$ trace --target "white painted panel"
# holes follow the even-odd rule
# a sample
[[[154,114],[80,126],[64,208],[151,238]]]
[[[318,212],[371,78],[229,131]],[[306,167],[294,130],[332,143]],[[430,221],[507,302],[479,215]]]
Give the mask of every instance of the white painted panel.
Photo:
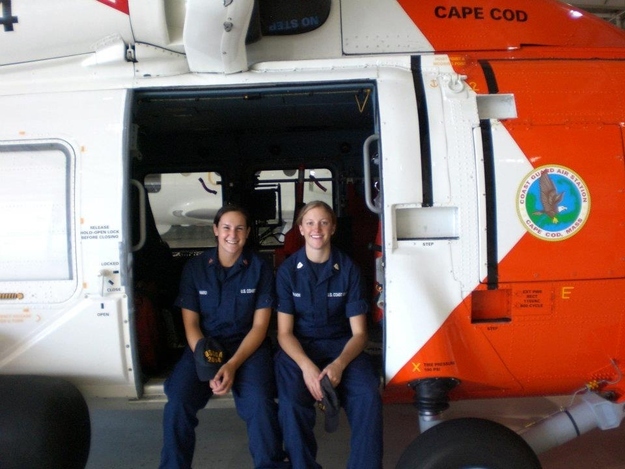
[[[430,52],[434,50],[429,42],[401,7],[395,0],[341,0],[343,50],[345,54],[374,54],[423,51]]]
[[[465,296],[471,292],[479,282],[480,254],[482,250],[479,221],[483,195],[478,192],[477,156],[481,146],[474,141],[479,123],[475,94],[459,80],[445,56],[422,58],[423,77],[428,112],[432,166],[433,207],[421,207],[422,190],[420,164],[419,127],[416,118],[416,102],[414,93],[406,90],[412,86],[412,76],[405,77],[405,82],[395,84],[392,89],[380,86],[379,91],[383,159],[385,276],[386,378],[391,379],[423,346],[436,332]],[[448,234],[454,239],[401,239],[406,229],[415,233],[425,230],[426,226],[435,228],[441,238]],[[396,95],[404,95],[401,104],[396,101]],[[421,213],[429,213],[433,216],[426,220]]]
[[[8,15],[7,9],[11,6],[11,15],[14,20],[10,30],[5,27],[0,29],[0,65],[83,54],[94,52],[99,42],[114,36],[122,38],[126,43],[131,43],[133,39],[128,15],[109,6],[94,0],[27,0],[2,3],[3,14]]]
[[[127,184],[125,180],[127,141],[127,90],[107,90],[14,95],[0,97],[0,107],[12,118],[4,120],[0,132],[0,145],[28,145],[34,142],[62,142],[67,154],[75,154],[75,183],[70,186],[69,233],[63,234],[69,236],[76,252],[71,255],[73,289],[59,301],[51,301],[67,279],[40,281],[35,277],[59,275],[55,270],[32,273],[29,279],[12,279],[0,282],[0,291],[25,291],[24,298],[0,299],[0,373],[36,373],[66,377],[83,386],[107,382],[130,397],[136,395],[130,328],[132,323],[129,310],[127,250],[126,201]],[[56,178],[60,170],[52,170],[45,174],[45,167],[38,168],[31,165],[24,168],[44,186],[47,177]],[[49,203],[48,192],[34,188],[30,194],[43,208]],[[37,251],[36,240],[31,238],[22,248]],[[59,227],[53,222],[46,227],[52,232]],[[0,203],[11,202],[5,196]],[[53,232],[43,237],[56,237]]]

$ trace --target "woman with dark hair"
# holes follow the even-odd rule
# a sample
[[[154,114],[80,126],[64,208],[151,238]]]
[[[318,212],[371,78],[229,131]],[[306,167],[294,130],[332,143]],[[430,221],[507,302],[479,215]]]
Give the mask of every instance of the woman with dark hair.
[[[165,390],[168,400],[164,410],[163,427],[163,442],[160,468],[190,468],[195,447],[195,429],[198,424],[197,414],[214,394],[220,396],[232,391],[238,414],[246,422],[251,455],[255,468],[270,468],[291,467],[284,460],[281,434],[277,418],[277,405],[275,401],[275,385],[270,347],[267,334],[274,298],[272,269],[256,254],[244,247],[250,232],[249,216],[243,208],[235,206],[224,206],[216,214],[213,227],[217,246],[188,261],[183,271],[176,303],[181,309],[188,346],[165,384]]]
[[[312,469],[322,467],[316,462],[317,444],[313,430],[316,418],[315,401],[324,401],[324,392],[336,393],[347,414],[351,430],[350,453],[347,467],[354,469],[380,469],[382,465],[382,408],[378,377],[369,356],[363,352],[368,340],[366,314],[369,306],[364,297],[360,271],[347,255],[330,244],[337,225],[336,215],[328,205],[316,200],[303,207],[296,221],[306,245],[286,259],[277,272],[276,286],[278,301],[278,340],[281,350],[276,354],[275,363],[279,402],[279,416],[285,440],[285,447],[294,469]],[[330,430],[326,419],[326,430]]]

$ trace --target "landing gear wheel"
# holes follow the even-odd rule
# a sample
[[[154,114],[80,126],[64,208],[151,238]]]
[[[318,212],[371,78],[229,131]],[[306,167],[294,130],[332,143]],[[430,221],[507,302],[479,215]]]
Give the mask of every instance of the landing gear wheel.
[[[89,411],[86,402],[77,388],[63,379],[40,376],[8,376],[0,376],[0,466],[4,469],[83,469],[86,465],[89,453],[91,432]]]
[[[529,446],[518,434],[506,427],[493,421],[475,418],[462,418],[443,422],[429,429],[414,440],[404,452],[397,465],[396,469],[541,469],[541,465],[536,455]]]

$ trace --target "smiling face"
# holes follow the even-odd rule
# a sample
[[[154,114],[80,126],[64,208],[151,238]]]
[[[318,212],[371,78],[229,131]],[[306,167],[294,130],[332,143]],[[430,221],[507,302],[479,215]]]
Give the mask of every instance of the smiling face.
[[[305,240],[307,254],[311,254],[316,251],[319,252],[329,253],[330,249],[331,236],[334,234],[336,227],[333,221],[332,215],[328,211],[322,207],[316,207],[309,210],[303,215],[301,223],[299,226],[300,232]]]
[[[219,220],[218,224],[213,226],[214,233],[216,237],[218,246],[219,259],[222,264],[227,266],[236,260],[241,253],[248,237],[250,229],[247,225],[245,216],[241,212],[235,211],[231,211],[223,214]]]

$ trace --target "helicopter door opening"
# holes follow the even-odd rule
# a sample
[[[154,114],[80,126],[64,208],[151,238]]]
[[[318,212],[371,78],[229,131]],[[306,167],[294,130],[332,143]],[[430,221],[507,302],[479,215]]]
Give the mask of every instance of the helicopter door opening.
[[[375,272],[374,252],[369,246],[376,241],[380,218],[368,210],[364,201],[363,144],[369,136],[376,133],[376,112],[375,83],[371,81],[350,82],[274,85],[270,87],[214,89],[152,89],[135,91],[132,111],[134,136],[131,150],[131,177],[145,191],[145,242],[133,252],[133,279],[137,341],[144,377],[156,384],[167,375],[186,343],[180,315],[174,306],[181,270],[188,259],[215,245],[212,224],[216,211],[225,204],[239,204],[250,212],[253,227],[247,243],[275,268],[302,244],[299,230],[293,227],[299,207],[313,200],[322,200],[333,208],[339,220],[333,243],[346,251],[361,267],[368,291],[373,297]],[[139,203],[131,209],[131,220],[138,226],[141,209]],[[379,172],[375,164],[367,182],[379,185]]]

